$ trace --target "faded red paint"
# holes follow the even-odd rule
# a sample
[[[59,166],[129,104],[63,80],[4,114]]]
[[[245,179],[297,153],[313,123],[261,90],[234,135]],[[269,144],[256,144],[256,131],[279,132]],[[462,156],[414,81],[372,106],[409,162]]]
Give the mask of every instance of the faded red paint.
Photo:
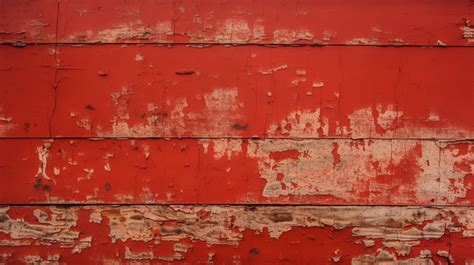
[[[471,23],[474,19],[470,0],[461,0],[448,2],[439,0],[413,1],[408,4],[401,0],[393,0],[381,2],[366,0],[355,3],[351,1],[258,1],[215,1],[198,2],[189,0],[181,1],[122,1],[118,2],[109,0],[91,1],[70,0],[52,1],[24,1],[2,0],[1,41],[46,42],[156,42],[173,43],[177,42],[208,43],[300,43],[366,45],[424,45],[443,46],[454,45],[469,46],[473,44],[473,27]]]
[[[474,144],[474,52],[474,15],[472,1],[413,0],[362,1],[162,1],[0,0],[0,205],[0,264],[9,264],[331,264],[474,264]]]
[[[473,72],[474,53],[459,48],[445,49],[345,47],[281,47],[274,49],[263,47],[214,47],[203,49],[184,47],[123,46],[118,45],[77,47],[65,46],[46,46],[19,48],[4,47],[1,51],[5,59],[1,62],[3,85],[2,115],[12,120],[0,123],[2,136],[52,137],[173,137],[177,136],[210,137],[265,137],[318,138],[322,137],[357,138],[427,138],[458,139],[473,138],[474,125],[473,90],[474,76],[467,73]],[[57,49],[58,67],[54,67],[55,49]],[[193,71],[190,75],[176,74],[183,71]],[[316,82],[322,82],[324,87],[313,87]],[[282,66],[286,67],[274,72],[268,71]],[[34,79],[35,94],[30,93]]]
[[[3,151],[1,173],[6,178],[0,187],[1,201],[11,203],[94,203],[98,202],[115,203],[276,203],[298,203],[393,204],[470,204],[474,202],[472,180],[474,161],[474,146],[469,143],[447,143],[428,140],[367,140],[363,141],[339,140],[191,140],[79,140],[57,139],[53,141],[3,139],[0,144]],[[273,184],[286,186],[281,190],[269,191]],[[305,185],[316,183],[317,188]]]

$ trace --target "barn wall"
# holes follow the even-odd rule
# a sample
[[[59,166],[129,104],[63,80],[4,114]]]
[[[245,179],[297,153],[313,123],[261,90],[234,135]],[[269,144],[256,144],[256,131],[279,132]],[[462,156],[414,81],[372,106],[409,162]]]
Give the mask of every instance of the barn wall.
[[[474,21],[474,5],[470,0],[306,1],[266,1],[61,0],[0,0],[0,264],[413,264],[474,264]]]

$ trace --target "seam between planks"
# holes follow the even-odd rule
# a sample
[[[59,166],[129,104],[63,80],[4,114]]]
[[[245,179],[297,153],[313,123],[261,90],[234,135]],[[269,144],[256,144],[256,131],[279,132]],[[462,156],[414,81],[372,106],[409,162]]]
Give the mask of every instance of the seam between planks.
[[[52,137],[46,136],[44,137],[0,137],[0,141],[5,140],[89,140],[93,141],[112,140],[202,140],[217,140],[221,139],[252,140],[293,140],[297,141],[310,140],[318,140],[322,141],[329,140],[367,140],[406,141],[428,141],[449,142],[453,143],[460,142],[458,143],[467,142],[474,142],[474,138],[421,138],[399,137],[401,138],[365,137],[356,138],[348,137],[249,137],[215,136],[185,136],[181,137],[177,136],[169,137],[165,136],[149,137],[95,137],[83,136],[85,137],[77,136],[60,136]]]
[[[154,45],[159,46],[196,46],[200,47],[205,46],[257,46],[273,48],[280,47],[313,47],[317,48],[322,47],[370,47],[393,48],[470,48],[474,48],[474,45],[448,45],[444,46],[440,45],[424,44],[402,44],[404,45],[396,44],[352,44],[336,43],[332,44],[316,43],[255,43],[251,42],[247,43],[235,43],[231,42],[227,43],[207,42],[138,42],[123,41],[119,42],[1,42],[0,45],[5,46],[24,47],[30,45],[77,45],[84,46],[107,45],[128,45],[145,46],[143,45],[152,46]]]
[[[118,207],[129,206],[212,206],[233,207],[237,206],[248,207],[321,207],[414,207],[437,208],[447,207],[468,208],[474,208],[474,204],[462,204],[464,205],[456,204],[360,204],[353,204],[349,203],[345,204],[333,204],[311,203],[307,204],[301,203],[293,203],[295,204],[287,203],[235,203],[112,203],[82,203],[73,202],[69,203],[0,203],[0,207],[10,206],[19,207],[34,207],[49,206],[66,207],[89,206],[114,206]]]

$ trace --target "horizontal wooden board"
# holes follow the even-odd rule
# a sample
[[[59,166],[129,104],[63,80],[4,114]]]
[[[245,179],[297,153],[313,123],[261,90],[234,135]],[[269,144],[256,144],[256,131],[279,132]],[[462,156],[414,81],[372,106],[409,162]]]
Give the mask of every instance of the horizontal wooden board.
[[[242,43],[281,44],[306,43],[356,45],[436,45],[440,46],[453,45],[472,46],[474,42],[474,27],[471,23],[474,19],[474,11],[470,0],[449,1],[435,0],[418,0],[407,3],[401,0],[377,1],[373,0],[353,1],[338,0],[298,1],[222,1],[218,0],[204,1],[156,1],[152,0],[116,1],[109,0],[91,1],[72,0],[50,1],[25,1],[1,0],[2,12],[0,18],[0,40],[4,42],[78,42],[89,43],[101,42],[112,43],[117,42],[216,43]]]
[[[313,264],[316,260],[320,264],[409,264],[472,264],[474,257],[474,236],[473,208],[373,207],[267,207],[213,206],[138,206],[54,207],[0,207],[0,254],[4,263],[63,264],[138,264],[158,263],[201,264]]]
[[[470,142],[449,143],[426,140],[245,140],[238,139],[136,140],[77,140],[57,139],[53,141],[4,139],[0,143],[1,157],[0,174],[2,178],[0,189],[0,202],[5,203],[201,203],[227,203],[356,204],[446,204],[461,205],[474,203],[473,185],[474,181],[474,144]]]
[[[474,75],[466,74],[474,71],[474,54],[463,48],[436,49],[430,48],[387,48],[365,47],[352,48],[342,47],[282,47],[275,49],[264,47],[214,47],[203,49],[185,47],[121,46],[111,45],[78,47],[68,46],[42,46],[21,48],[1,47],[0,76],[2,83],[0,132],[3,137],[179,137],[238,137],[299,138],[414,138],[459,139],[474,138]]]

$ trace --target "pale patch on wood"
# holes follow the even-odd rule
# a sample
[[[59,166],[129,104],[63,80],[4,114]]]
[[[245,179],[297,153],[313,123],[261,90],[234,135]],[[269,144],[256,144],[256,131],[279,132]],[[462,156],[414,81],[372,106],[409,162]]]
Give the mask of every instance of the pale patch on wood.
[[[215,159],[220,159],[226,156],[229,161],[233,155],[239,155],[242,151],[242,147],[243,141],[240,139],[216,139],[210,140],[206,139],[202,139],[198,141],[203,147],[204,153],[207,153],[209,150],[209,146],[212,147],[213,154]]]
[[[79,236],[79,232],[71,230],[76,226],[78,218],[76,213],[77,209],[66,208],[68,209],[60,208],[50,207],[50,216],[45,212],[38,209],[34,211],[35,214],[40,224],[29,223],[21,219],[12,219],[7,213],[9,208],[0,208],[0,218],[3,222],[0,222],[0,231],[8,235],[12,239],[33,239],[43,243],[52,244],[59,244],[63,247],[68,248],[73,248]]]
[[[396,255],[384,250],[379,250],[377,254],[373,255],[365,255],[358,257],[353,258],[351,262],[352,265],[381,265],[385,264],[396,265],[435,265],[432,259],[431,252],[428,250],[424,250],[420,251],[420,255],[418,257],[402,260],[397,259]]]
[[[470,43],[474,43],[474,28],[472,24],[471,25],[471,21],[466,19],[464,25],[461,27],[460,28],[462,36],[465,39]]]
[[[243,232],[248,229],[261,232],[268,231],[271,238],[278,238],[284,233],[298,227],[321,227],[331,226],[338,230],[351,228],[355,243],[361,239],[365,240],[382,239],[385,245],[390,248],[395,248],[396,253],[390,254],[393,258],[408,255],[412,246],[417,246],[420,240],[428,240],[439,239],[447,233],[459,233],[472,227],[472,220],[467,223],[458,220],[467,220],[473,213],[469,207],[439,208],[409,207],[333,207],[329,206],[317,207],[312,206],[292,207],[252,207],[251,211],[247,207],[237,206],[174,206],[170,207],[162,206],[149,207],[139,206],[130,206],[117,209],[104,207],[101,214],[109,219],[110,234],[112,242],[129,240],[150,242],[154,240],[178,242],[185,239],[202,241],[212,245],[238,245],[243,238]],[[205,220],[199,217],[202,212],[207,212]],[[176,253],[185,251],[175,248]],[[185,220],[196,220],[191,222]]]
[[[273,39],[274,43],[293,43],[299,41],[312,41],[314,37],[313,33],[309,30],[305,28],[300,28],[302,29],[289,30],[291,29],[278,29],[273,32]]]
[[[244,117],[238,111],[244,107],[244,103],[238,101],[238,87],[232,87],[230,88],[215,88],[209,93],[205,93],[203,96],[205,107],[202,111],[198,112],[189,111],[185,112],[184,109],[187,106],[186,99],[178,99],[174,106],[176,108],[171,112],[171,116],[166,124],[164,130],[164,135],[181,135],[187,132],[188,128],[193,128],[192,135],[228,135],[233,131],[235,123]]]
[[[92,245],[92,236],[88,236],[88,237],[83,238],[78,241],[78,242],[74,247],[71,253],[74,254],[78,254],[82,253],[83,249],[90,248]]]
[[[319,137],[319,133],[318,131],[321,127],[320,110],[319,108],[315,111],[298,111],[292,112],[288,114],[287,118],[283,120],[278,124],[270,124],[267,133],[270,136],[274,136],[279,134],[291,136],[300,136],[315,137]]]
[[[352,38],[354,39],[345,42],[346,45],[376,45],[380,44],[378,38]]]
[[[320,109],[310,110],[298,110],[289,113],[287,117],[279,122],[268,125],[267,136],[274,136],[283,135],[291,137],[319,137],[324,136],[328,133],[318,133],[318,129],[328,132],[334,129],[336,137],[349,137],[355,139],[360,139],[373,137],[388,138],[394,138],[398,137],[409,138],[468,138],[473,135],[472,131],[462,128],[452,126],[436,114],[432,114],[425,120],[421,120],[403,119],[404,111],[398,109],[393,105],[385,105],[377,104],[374,111],[371,107],[358,109],[347,116],[348,125],[342,125],[340,120],[332,120],[322,115]],[[431,123],[423,123],[423,121],[428,121]],[[338,93],[335,97],[339,97]],[[436,128],[432,128],[435,124]]]
[[[398,203],[409,203],[415,201],[419,203],[451,203],[463,198],[471,187],[464,184],[465,175],[473,174],[472,170],[461,169],[456,165],[464,163],[472,164],[474,160],[473,146],[469,146],[469,151],[465,154],[459,154],[459,150],[455,145],[448,148],[440,148],[435,141],[397,140],[361,140],[357,141],[345,140],[302,140],[298,141],[290,140],[266,140],[260,141],[254,140],[249,142],[247,152],[248,157],[257,159],[259,167],[260,177],[267,181],[262,195],[268,198],[292,195],[329,195],[347,201],[352,201],[355,197],[359,199],[377,202],[382,198],[392,200]],[[389,182],[377,181],[384,176],[395,180]],[[404,170],[403,176],[397,172],[397,167]],[[283,154],[283,156],[274,158],[274,154]],[[332,153],[337,144],[337,154]],[[367,191],[370,193],[362,195],[358,193]]]
[[[191,42],[207,42],[228,43],[235,43],[258,42],[266,38],[265,31],[262,19],[255,19],[253,25],[246,20],[242,19],[231,19],[219,20],[215,23],[207,23],[204,18],[197,14],[193,17],[195,24],[202,24],[202,30],[190,31],[182,32],[181,34],[189,37]]]
[[[41,177],[48,180],[54,180],[48,176],[47,171],[47,166],[50,148],[51,148],[53,140],[46,140],[48,141],[44,141],[43,145],[36,148],[36,151],[38,155],[38,159],[40,163],[37,170],[36,177]]]
[[[38,255],[26,255],[24,256],[23,260],[26,264],[43,265],[59,265],[60,263],[60,255],[56,254],[52,255],[48,255],[46,259],[44,259],[40,256]]]
[[[151,259],[172,261],[184,259],[193,243],[181,243],[200,241],[210,245],[223,245],[238,246],[243,239],[245,231],[249,230],[266,234],[275,239],[296,228],[320,228],[331,227],[337,230],[348,229],[352,232],[354,243],[369,242],[366,246],[372,246],[374,239],[381,240],[385,248],[378,250],[376,254],[357,257],[353,259],[353,264],[376,264],[384,259],[399,264],[413,264],[400,261],[413,262],[431,258],[429,251],[422,251],[418,258],[400,259],[409,254],[413,246],[424,245],[421,241],[441,239],[448,233],[461,233],[474,230],[474,210],[470,207],[447,207],[439,208],[429,207],[311,206],[255,206],[251,207],[239,206],[97,206],[63,208],[47,207],[30,207],[40,224],[26,222],[21,219],[13,219],[8,214],[9,208],[2,208],[0,212],[0,231],[6,235],[5,240],[33,240],[37,243],[49,246],[59,245],[63,248],[71,248],[72,253],[80,253],[83,249],[91,247],[95,234],[90,234],[89,227],[83,227],[83,220],[79,220],[78,216],[89,218],[79,212],[93,210],[94,214],[105,220],[110,230],[108,234],[112,243],[119,241],[166,242],[173,242],[173,254],[166,256],[158,256],[151,250],[136,252],[126,248],[124,258],[134,260]],[[333,257],[342,256],[336,250]],[[438,256],[445,256],[445,252],[439,251]],[[84,234],[80,240],[77,230]],[[393,247],[396,252],[389,252]]]
[[[265,75],[273,74],[274,73],[281,70],[286,69],[289,67],[285,64],[283,64],[271,68],[267,68],[258,70],[259,73]]]
[[[144,25],[140,19],[132,22],[119,24],[115,25],[111,28],[101,30],[96,32],[89,30],[72,34],[66,37],[67,40],[73,41],[86,42],[92,40],[95,42],[113,42],[127,40],[146,40],[150,39],[157,40],[165,40],[169,36],[173,35],[173,30],[171,21],[162,21],[150,26]]]

